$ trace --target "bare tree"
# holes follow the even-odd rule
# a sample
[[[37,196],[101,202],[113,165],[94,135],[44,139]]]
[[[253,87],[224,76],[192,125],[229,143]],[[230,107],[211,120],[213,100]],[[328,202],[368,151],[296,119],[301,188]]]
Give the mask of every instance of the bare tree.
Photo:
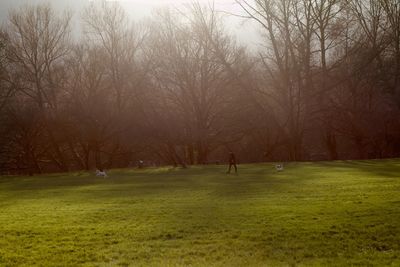
[[[145,35],[140,31],[139,27],[132,23],[127,16],[123,8],[116,2],[109,2],[103,1],[101,4],[93,3],[84,11],[83,16],[85,36],[91,44],[102,47],[105,51],[103,60],[107,67],[107,74],[109,78],[108,86],[113,90],[117,109],[121,112],[134,93],[130,79],[135,76],[136,66],[140,62],[135,62]]]
[[[0,32],[0,113],[4,107],[7,103],[7,102],[14,92],[15,87],[12,87],[8,81],[6,66],[6,56],[5,47],[6,41],[3,32]]]
[[[236,1],[243,9],[246,13],[248,18],[256,21],[261,27],[264,33],[265,41],[265,51],[260,55],[260,59],[264,68],[265,76],[269,78],[264,81],[259,90],[260,95],[265,97],[264,104],[269,102],[271,107],[268,111],[277,113],[276,119],[277,123],[276,127],[279,128],[291,160],[297,160],[301,158],[304,133],[305,111],[305,86],[310,87],[311,78],[308,76],[305,82],[302,78],[302,68],[301,60],[310,61],[311,51],[303,59],[303,53],[300,57],[299,50],[308,51],[311,47],[311,35],[313,27],[310,17],[310,7],[301,8],[291,0],[269,1],[257,1],[252,2],[248,1]],[[296,24],[302,29],[300,36],[295,34]],[[306,12],[303,18],[299,12],[302,9]],[[309,75],[309,71],[306,66],[305,73]]]
[[[6,37],[6,53],[9,66],[9,71],[13,84],[18,86],[18,91],[25,97],[36,104],[40,111],[40,115],[45,125],[44,129],[52,146],[52,157],[60,169],[64,171],[68,169],[68,165],[64,156],[60,142],[57,138],[55,131],[51,126],[49,121],[57,116],[59,99],[63,92],[62,86],[64,75],[62,67],[63,61],[69,50],[68,49],[71,16],[68,12],[60,16],[53,11],[49,5],[39,5],[35,6],[26,6],[17,11],[17,10],[10,12],[9,21],[4,30]]]
[[[221,120],[226,104],[234,94],[232,81],[226,71],[225,67],[212,51],[213,45],[201,26],[199,28],[197,9],[192,9],[182,14],[181,20],[173,15],[170,10],[164,10],[160,12],[160,22],[155,22],[152,26],[152,34],[149,46],[152,50],[153,62],[152,79],[157,89],[159,99],[165,110],[173,110],[170,120],[180,121],[181,133],[177,136],[184,136],[184,144],[189,163],[203,163],[208,161],[209,153],[220,145],[217,141],[224,136],[223,124]],[[221,45],[229,40],[218,27],[217,20],[213,18],[207,25],[208,29],[215,32],[214,41]]]
[[[107,165],[112,165],[113,159],[119,156],[131,154],[130,146],[122,145],[123,140],[128,133],[132,134],[131,130],[134,123],[128,119],[133,117],[128,113],[134,112],[141,103],[139,94],[141,93],[147,70],[142,68],[141,55],[142,44],[146,36],[146,32],[141,29],[139,25],[135,24],[129,19],[124,10],[117,2],[112,2],[102,1],[100,4],[94,3],[84,10],[82,18],[84,23],[84,31],[87,44],[91,50],[100,49],[102,52],[101,62],[105,67],[102,74],[102,85],[109,89],[107,98],[112,99],[112,103],[108,103],[107,107],[111,112],[107,127],[112,133],[107,134],[109,140],[107,149],[100,143],[96,150],[102,150],[102,153],[96,151],[96,155],[107,154]],[[97,163],[101,165],[102,160],[98,158]],[[102,126],[97,131],[102,132]]]
[[[395,0],[379,0],[382,6],[387,20],[390,27],[389,29],[388,27],[391,44],[393,51],[394,63],[393,80],[393,88],[392,90],[397,98],[398,101],[400,101],[400,5],[399,1]]]

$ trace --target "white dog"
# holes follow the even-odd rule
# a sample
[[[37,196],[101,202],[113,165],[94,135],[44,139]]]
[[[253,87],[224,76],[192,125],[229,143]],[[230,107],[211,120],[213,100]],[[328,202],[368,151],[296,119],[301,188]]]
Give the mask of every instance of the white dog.
[[[103,171],[105,170],[101,171],[97,169],[96,172],[96,176],[104,177],[104,178],[108,177],[105,171]]]
[[[285,170],[284,169],[283,164],[276,164],[275,167],[278,172]]]

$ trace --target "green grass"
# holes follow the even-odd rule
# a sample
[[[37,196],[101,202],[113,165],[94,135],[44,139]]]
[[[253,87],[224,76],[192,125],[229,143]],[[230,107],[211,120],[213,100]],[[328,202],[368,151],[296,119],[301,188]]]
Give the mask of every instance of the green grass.
[[[272,164],[240,165],[238,176],[225,174],[226,166],[193,167],[185,170],[168,168],[141,170],[113,170],[107,179],[96,177],[92,174],[84,173],[49,175],[34,177],[0,177],[0,266],[78,266],[275,266],[354,265],[365,266],[400,265],[400,161],[396,160],[310,163],[294,163],[287,165],[284,172],[276,173]]]

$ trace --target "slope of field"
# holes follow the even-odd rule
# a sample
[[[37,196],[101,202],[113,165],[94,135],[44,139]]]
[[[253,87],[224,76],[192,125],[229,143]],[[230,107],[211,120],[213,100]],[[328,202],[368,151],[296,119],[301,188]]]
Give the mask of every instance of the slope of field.
[[[0,266],[30,266],[34,265],[55,266],[209,266],[218,266],[357,265],[400,265],[400,161],[396,160],[310,163],[294,163],[287,165],[283,172],[276,172],[272,164],[245,165],[239,166],[239,175],[225,175],[226,166],[192,167],[184,170],[167,168],[138,170],[114,170],[109,173],[110,178],[99,178],[87,173],[62,174],[33,177],[0,177]]]

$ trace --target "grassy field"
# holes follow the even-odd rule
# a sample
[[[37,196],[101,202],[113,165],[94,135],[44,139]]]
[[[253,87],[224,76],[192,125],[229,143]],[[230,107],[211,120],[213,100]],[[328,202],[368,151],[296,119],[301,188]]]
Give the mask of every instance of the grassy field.
[[[226,166],[192,167],[184,170],[167,168],[140,170],[111,170],[108,178],[99,178],[87,173],[80,173],[31,177],[0,177],[0,266],[30,266],[34,265],[51,266],[259,266],[308,266],[321,265],[400,266],[400,160],[311,163],[293,163],[286,166],[285,171],[277,173],[271,164],[247,165],[239,166],[239,175],[225,175]]]

